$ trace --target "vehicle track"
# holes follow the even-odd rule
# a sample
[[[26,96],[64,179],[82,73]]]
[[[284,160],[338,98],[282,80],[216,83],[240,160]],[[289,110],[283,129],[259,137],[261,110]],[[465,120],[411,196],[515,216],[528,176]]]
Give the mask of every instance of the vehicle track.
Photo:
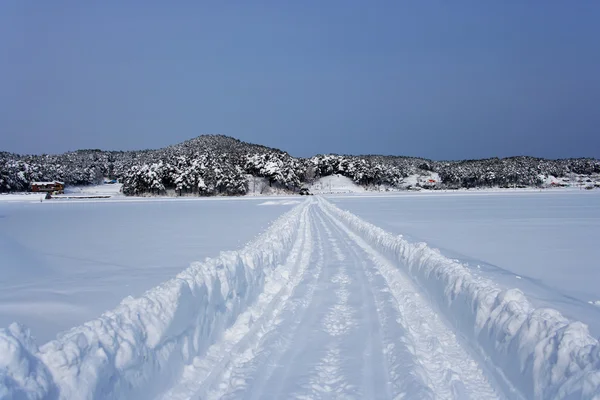
[[[417,286],[395,266],[328,211],[320,199],[306,208],[296,242],[285,263],[267,281],[264,292],[255,304],[242,314],[221,340],[210,348],[205,356],[188,366],[175,386],[160,397],[166,399],[398,399],[405,398],[438,399],[501,398],[480,367],[420,292]]]

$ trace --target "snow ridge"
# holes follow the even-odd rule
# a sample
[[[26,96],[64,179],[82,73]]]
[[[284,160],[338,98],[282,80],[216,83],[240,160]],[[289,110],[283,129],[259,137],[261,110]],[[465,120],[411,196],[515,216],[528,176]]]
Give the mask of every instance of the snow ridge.
[[[587,326],[581,322],[568,320],[556,310],[545,308],[534,308],[522,292],[516,289],[503,289],[490,280],[475,276],[464,266],[422,243],[415,244],[364,221],[350,212],[342,210],[323,199],[319,199],[320,205],[338,218],[369,244],[399,264],[427,293],[449,322],[471,346],[506,393],[514,397],[537,399],[566,398],[598,398],[600,394],[600,343],[589,334]]]
[[[37,348],[29,330],[15,323],[6,329],[0,329],[0,399],[21,398],[31,399],[76,398],[82,399],[144,397],[149,398],[165,389],[195,357],[202,356],[264,291],[265,283],[276,268],[283,263],[298,240],[312,200],[307,200],[276,220],[268,230],[240,251],[222,252],[219,257],[194,264],[174,278],[147,292],[139,298],[126,297],[117,308],[91,321],[67,331],[58,338]]]

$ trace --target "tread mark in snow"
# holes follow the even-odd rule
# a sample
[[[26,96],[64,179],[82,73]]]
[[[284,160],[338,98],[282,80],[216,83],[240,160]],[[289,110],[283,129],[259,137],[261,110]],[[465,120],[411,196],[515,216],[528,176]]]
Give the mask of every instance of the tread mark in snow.
[[[251,399],[274,398],[319,399],[377,399],[428,398],[432,399],[499,398],[477,364],[461,346],[452,332],[419,293],[410,279],[327,210],[319,200],[304,209],[296,241],[284,265],[269,273],[262,295],[238,319],[219,342],[210,348],[207,355],[186,369],[180,381],[163,398],[176,399]]]
[[[236,356],[243,359],[252,357],[253,350],[259,337],[264,333],[266,325],[274,322],[274,317],[281,308],[293,286],[299,282],[298,277],[306,267],[311,251],[312,241],[310,235],[309,211],[312,206],[307,206],[303,212],[299,235],[284,265],[276,269],[265,283],[264,292],[258,299],[256,303],[240,316],[234,325],[226,331],[220,342],[210,347],[205,357],[201,359],[196,359],[192,365],[185,369],[181,379],[175,387],[163,394],[163,398],[172,399],[206,398],[214,384],[223,376],[227,377],[228,371]]]
[[[317,238],[315,242],[317,249],[311,260],[310,268],[306,271],[304,278],[306,284],[297,286],[284,307],[277,322],[268,333],[262,337],[255,357],[243,364],[237,365],[239,375],[246,376],[245,380],[240,380],[238,385],[233,385],[227,392],[222,394],[222,399],[233,398],[239,398],[260,399],[265,397],[266,382],[281,365],[281,359],[284,353],[291,347],[301,323],[304,319],[317,285],[316,282],[322,273],[324,249],[322,243],[321,232],[315,228]]]
[[[396,301],[400,318],[398,322],[408,331],[416,358],[426,372],[427,384],[433,391],[436,398],[469,398],[469,392],[473,397],[482,398],[499,398],[475,361],[460,345],[453,332],[446,326],[424,298],[420,295],[415,286],[400,270],[358,236],[351,231],[340,221],[326,211],[324,211],[335,225],[345,232],[352,242],[358,246],[365,254],[375,272],[381,275]]]

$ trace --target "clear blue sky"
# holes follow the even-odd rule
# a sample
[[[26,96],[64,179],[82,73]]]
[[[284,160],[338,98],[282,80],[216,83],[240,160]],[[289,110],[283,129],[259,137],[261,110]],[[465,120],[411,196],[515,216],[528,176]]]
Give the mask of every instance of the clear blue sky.
[[[299,157],[328,152],[360,154],[369,153],[421,156],[436,159],[455,159],[518,155],[531,155],[555,158],[575,156],[600,157],[600,2],[591,0],[567,1],[278,1],[96,1],[47,1],[7,0],[0,2],[0,150],[24,153],[55,153],[82,148],[121,150],[164,147],[206,133],[218,133],[279,148]]]

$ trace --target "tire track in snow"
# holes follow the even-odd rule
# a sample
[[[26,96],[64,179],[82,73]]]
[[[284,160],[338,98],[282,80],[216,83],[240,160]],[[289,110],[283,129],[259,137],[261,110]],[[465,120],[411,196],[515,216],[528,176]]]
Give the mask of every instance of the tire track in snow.
[[[373,365],[378,362],[381,366],[380,373],[373,366],[366,371],[365,380],[369,381],[372,388],[370,398],[400,399],[406,396],[422,399],[430,399],[435,397],[433,393],[423,380],[425,372],[418,362],[414,360],[414,347],[407,338],[407,331],[397,322],[400,316],[390,292],[386,287],[376,284],[376,278],[367,267],[367,261],[358,247],[352,245],[352,241],[341,228],[331,221],[327,215],[331,227],[337,232],[345,246],[346,253],[351,254],[359,262],[360,280],[370,283],[362,287],[368,292],[367,296],[372,300],[372,305],[366,312],[370,317],[369,324],[374,327],[370,340],[369,354],[365,357],[378,358],[380,354],[382,358],[366,363]]]
[[[425,373],[425,383],[432,391],[433,397],[441,399],[485,398],[489,399],[500,398],[474,359],[461,346],[452,330],[448,328],[408,278],[395,266],[321,206],[319,206],[332,222],[344,232],[355,245],[363,251],[369,261],[366,266],[371,269],[371,278],[378,274],[384,279],[383,291],[387,288],[395,299],[398,321],[407,333],[406,338],[415,358]]]
[[[326,223],[322,211],[318,210],[319,218],[324,225],[328,233],[332,235],[331,244],[332,249],[338,260],[342,262],[350,258],[349,264],[352,268],[355,281],[360,284],[360,293],[361,297],[360,306],[360,314],[362,318],[366,338],[361,355],[362,359],[361,388],[352,396],[347,396],[354,399],[359,392],[361,398],[378,399],[383,394],[388,394],[386,381],[387,373],[382,361],[375,356],[382,354],[382,348],[377,344],[381,343],[379,334],[378,321],[374,318],[372,297],[361,276],[356,272],[360,272],[360,261],[356,256],[357,254],[351,251],[345,238],[340,234],[338,229],[334,225]],[[349,290],[343,290],[343,299],[346,303],[350,295]],[[343,251],[338,244],[342,245],[345,251]],[[382,390],[377,390],[377,388],[385,388]],[[389,399],[389,394],[384,397]],[[345,271],[344,267],[341,271]]]
[[[331,295],[330,287],[334,279],[331,268],[332,256],[331,252],[323,253],[325,266],[319,278],[316,292],[309,307],[304,312],[305,317],[300,321],[298,330],[295,335],[293,344],[286,353],[279,358],[277,367],[265,382],[264,387],[268,388],[258,396],[253,396],[252,399],[265,398],[303,398],[299,393],[306,391],[306,387],[312,387],[311,378],[315,371],[319,366],[318,362],[326,358],[331,349],[330,336],[323,328],[323,321],[326,317],[328,310],[335,305],[336,298]],[[313,214],[318,223],[319,230],[326,232],[327,242],[331,245],[333,239],[330,232],[318,214]],[[330,354],[328,359],[335,361],[335,354]],[[315,398],[314,394],[311,398]]]
[[[237,399],[241,398],[256,399],[265,399],[266,382],[280,365],[280,360],[285,352],[289,350],[295,340],[302,321],[303,321],[311,303],[324,265],[324,247],[322,241],[322,232],[316,224],[311,224],[316,235],[314,246],[316,250],[310,259],[310,265],[306,270],[301,283],[297,285],[280,313],[268,331],[261,335],[260,342],[250,359],[241,359],[234,367],[228,385],[224,385],[221,390],[215,390],[206,398],[223,399]]]
[[[329,268],[337,270],[330,281],[331,288],[325,287],[333,295],[334,303],[328,307],[313,329],[323,333],[320,342],[312,344],[312,357],[305,358],[302,365],[292,376],[299,380],[299,390],[285,392],[288,398],[311,399],[341,398],[346,399],[367,399],[388,398],[381,389],[385,384],[382,351],[379,345],[377,322],[372,317],[374,305],[360,272],[360,260],[346,249],[347,245],[344,237],[330,229],[334,227],[322,218],[322,213],[315,209],[315,213],[329,236]]]
[[[348,289],[352,281],[347,272],[344,264],[345,258],[339,249],[336,240],[330,237],[330,243],[338,261],[341,264],[337,273],[331,281],[338,287],[335,290],[336,303],[331,308],[323,320],[324,330],[332,339],[326,354],[315,368],[316,374],[310,382],[310,389],[313,391],[325,396],[334,392],[336,396],[345,397],[342,395],[355,391],[355,384],[345,377],[341,370],[342,358],[342,351],[338,342],[338,338],[341,340],[356,324],[353,311],[348,304],[350,293]]]
[[[309,221],[309,210],[315,205],[309,204],[302,212],[302,218],[297,239],[284,265],[272,271],[265,283],[263,292],[259,297],[256,303],[240,316],[232,327],[227,330],[223,336],[222,340],[210,347],[204,357],[195,359],[193,364],[185,368],[179,382],[159,398],[176,399],[205,398],[214,383],[219,381],[228,371],[232,362],[235,362],[235,357],[249,358],[260,336],[273,321],[273,317],[280,311],[294,286],[298,284],[310,257],[312,250],[311,225]]]
[[[499,398],[480,369],[409,279],[400,270],[348,228],[320,204],[314,204],[304,209],[296,241],[284,265],[269,273],[263,293],[226,333],[221,341],[210,348],[205,357],[199,358],[186,371],[178,385],[165,394],[164,398],[185,399],[250,399],[279,398],[314,399],[338,398],[349,399],[388,399],[419,398],[428,399]]]

